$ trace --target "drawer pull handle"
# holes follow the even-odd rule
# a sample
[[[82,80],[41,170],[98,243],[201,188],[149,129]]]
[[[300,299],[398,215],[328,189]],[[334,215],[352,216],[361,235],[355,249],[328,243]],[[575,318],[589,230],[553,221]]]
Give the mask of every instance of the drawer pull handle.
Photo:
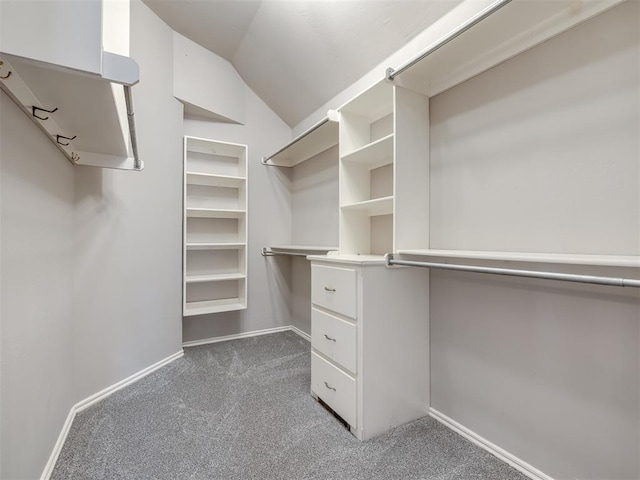
[[[336,289],[335,288],[325,287],[327,286],[324,287],[325,291],[330,292],[336,292]]]
[[[324,383],[326,387],[327,388],[334,391],[335,393],[336,389],[337,388],[332,387],[325,381]]]
[[[334,338],[329,337],[327,334],[324,334],[325,338],[330,341],[336,342],[336,339]]]

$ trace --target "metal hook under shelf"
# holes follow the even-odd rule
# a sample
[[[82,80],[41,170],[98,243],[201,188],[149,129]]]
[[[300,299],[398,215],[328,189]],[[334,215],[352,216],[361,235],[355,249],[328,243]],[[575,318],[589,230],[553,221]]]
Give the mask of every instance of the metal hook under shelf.
[[[12,74],[12,71],[9,71],[7,75],[3,76],[0,75],[0,79],[5,79],[9,78]],[[0,61],[0,69],[4,64],[4,62],[2,61]]]
[[[48,110],[40,107],[32,106],[32,115],[37,118],[41,120],[47,120],[50,118],[48,117],[41,117],[36,114],[36,111],[42,111],[48,113],[53,113],[57,111],[58,109],[57,107],[52,110]]]
[[[56,142],[61,145],[63,146],[67,146],[71,143],[64,143],[60,141],[61,138],[67,140],[71,141],[78,137],[75,135],[72,137],[68,137],[61,135],[56,135]]]

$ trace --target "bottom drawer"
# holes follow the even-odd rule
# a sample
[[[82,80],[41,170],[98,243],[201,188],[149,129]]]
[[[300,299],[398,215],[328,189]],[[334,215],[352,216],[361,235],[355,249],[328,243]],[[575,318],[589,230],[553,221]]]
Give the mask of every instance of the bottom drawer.
[[[355,379],[339,369],[313,351],[311,354],[311,390],[328,405],[352,427],[356,427],[356,383]]]

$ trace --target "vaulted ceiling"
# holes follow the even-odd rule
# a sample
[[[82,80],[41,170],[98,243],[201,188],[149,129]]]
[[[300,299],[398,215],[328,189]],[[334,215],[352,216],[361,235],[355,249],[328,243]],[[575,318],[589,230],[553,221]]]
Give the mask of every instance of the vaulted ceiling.
[[[462,0],[142,0],[174,30],[231,62],[248,86],[257,94],[291,127],[297,124],[401,47],[460,2]]]

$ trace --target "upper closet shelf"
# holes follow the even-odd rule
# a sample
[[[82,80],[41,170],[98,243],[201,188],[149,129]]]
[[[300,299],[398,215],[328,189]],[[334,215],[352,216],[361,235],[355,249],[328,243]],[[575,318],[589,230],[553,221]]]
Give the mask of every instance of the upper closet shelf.
[[[273,154],[267,157],[263,157],[262,164],[269,166],[293,167],[317,155],[338,144],[338,114],[333,111],[329,111],[327,116],[322,120],[310,128]]]
[[[600,255],[570,254],[531,253],[519,252],[502,252],[480,251],[448,250],[416,249],[401,249],[396,252],[400,255],[412,256],[463,259],[490,260],[537,263],[546,263],[568,265],[578,265],[599,266],[640,268],[640,256]]]
[[[0,28],[0,87],[46,135],[73,164],[130,170],[142,170],[143,164],[138,158],[131,87],[139,81],[139,71],[137,63],[129,57],[129,1],[102,0],[91,2],[11,2],[3,4]],[[46,25],[46,29],[37,26]]]
[[[471,15],[445,36],[435,41],[418,56],[396,69],[389,68],[386,73],[387,79],[399,81],[401,85],[434,96],[519,54],[620,3],[625,0],[560,0],[548,1],[526,0],[498,0],[479,12]],[[476,8],[471,3],[469,9]]]

